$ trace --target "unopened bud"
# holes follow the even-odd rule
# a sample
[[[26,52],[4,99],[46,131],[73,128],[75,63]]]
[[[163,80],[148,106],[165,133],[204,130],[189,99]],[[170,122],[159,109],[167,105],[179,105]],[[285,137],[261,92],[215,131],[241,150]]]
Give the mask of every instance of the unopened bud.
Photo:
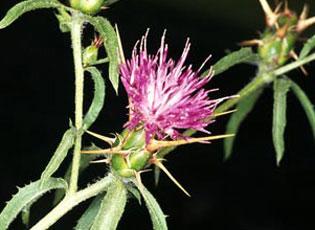
[[[70,0],[70,4],[73,8],[78,10],[86,14],[94,15],[94,14],[98,13],[101,9],[105,1],[106,0]]]
[[[95,38],[91,45],[85,48],[83,52],[83,64],[84,66],[88,66],[94,63],[98,60],[98,52],[99,48],[102,44],[102,39],[100,38]]]

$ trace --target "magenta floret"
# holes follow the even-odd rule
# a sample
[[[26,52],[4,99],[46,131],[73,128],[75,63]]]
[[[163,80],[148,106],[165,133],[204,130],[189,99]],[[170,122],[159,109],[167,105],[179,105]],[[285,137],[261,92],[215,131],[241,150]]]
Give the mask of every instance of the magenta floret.
[[[212,90],[206,90],[202,87],[209,82],[213,73],[211,70],[205,77],[200,77],[200,71],[204,64],[195,73],[192,69],[192,66],[184,66],[190,47],[189,39],[187,41],[181,57],[177,62],[167,57],[168,53],[168,46],[164,43],[165,35],[161,38],[161,45],[156,55],[150,55],[147,53],[146,40],[147,35],[142,37],[140,45],[137,43],[133,51],[131,59],[120,65],[121,79],[129,98],[130,120],[124,125],[130,129],[142,126],[145,130],[147,143],[153,138],[164,139],[168,137],[175,139],[182,137],[181,130],[192,129],[204,132],[209,133],[205,128],[212,120],[208,119],[213,113],[216,107],[224,98],[216,99],[209,99],[208,94]]]

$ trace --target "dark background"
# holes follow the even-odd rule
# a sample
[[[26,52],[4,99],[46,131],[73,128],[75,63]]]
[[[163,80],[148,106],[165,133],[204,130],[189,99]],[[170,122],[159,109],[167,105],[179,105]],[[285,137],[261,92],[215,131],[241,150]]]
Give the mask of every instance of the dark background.
[[[184,195],[166,176],[162,175],[159,187],[154,186],[152,173],[144,174],[144,182],[156,197],[168,218],[169,229],[255,230],[315,229],[314,217],[315,209],[315,163],[314,144],[306,118],[299,104],[291,93],[288,98],[288,124],[286,132],[286,153],[280,167],[276,167],[271,135],[272,105],[272,91],[269,87],[250,115],[243,124],[237,138],[233,156],[228,162],[222,163],[222,140],[209,145],[196,144],[179,148],[167,157],[166,166],[191,194],[191,199]],[[62,34],[53,13],[47,9],[27,14],[8,28],[0,31],[0,96],[1,157],[0,170],[0,210],[17,190],[16,186],[21,186],[38,179],[68,125],[69,119],[73,117],[73,65],[69,34]],[[158,1],[122,0],[103,13],[110,21],[119,25],[125,52],[128,57],[134,44],[144,33],[147,27],[151,28],[149,38],[149,50],[156,52],[163,30],[167,28],[167,39],[172,57],[178,58],[181,53],[187,37],[191,38],[192,46],[187,63],[192,63],[197,68],[209,54],[213,55],[212,64],[225,55],[226,51],[239,49],[237,43],[243,40],[255,38],[264,25],[264,17],[258,1],[206,0],[186,0]],[[116,97],[108,82],[107,87],[106,104],[101,115],[90,130],[104,134],[120,130],[126,119],[126,95],[120,86],[120,97]],[[212,95],[216,97],[234,94],[254,76],[256,71],[255,66],[239,65],[213,79],[208,87],[214,88],[219,87],[221,92]],[[150,219],[144,205],[140,206],[135,200],[130,199],[118,229],[151,229]],[[291,72],[290,77],[298,82],[310,96],[311,100],[315,102],[314,87],[314,65],[307,65],[309,76],[305,76],[298,70]],[[50,229],[70,229],[89,202],[87,202],[76,208]],[[52,194],[39,200],[32,210],[32,225],[49,210]],[[105,172],[104,165],[92,165],[82,177],[82,186],[90,179],[102,176]],[[224,133],[227,118],[221,118],[209,128],[214,134]],[[12,0],[0,2],[0,17],[18,1]],[[290,6],[300,12],[304,1],[291,0]],[[91,82],[87,81],[87,106],[91,97],[89,92],[92,88]],[[23,229],[19,218],[10,229]],[[315,4],[310,0],[311,15],[315,15]],[[56,176],[61,176],[68,164],[64,164]],[[304,36],[315,34],[314,25]],[[91,42],[92,36],[86,36],[85,44]],[[92,139],[86,136],[84,144],[89,144]],[[108,71],[104,68],[104,76]]]

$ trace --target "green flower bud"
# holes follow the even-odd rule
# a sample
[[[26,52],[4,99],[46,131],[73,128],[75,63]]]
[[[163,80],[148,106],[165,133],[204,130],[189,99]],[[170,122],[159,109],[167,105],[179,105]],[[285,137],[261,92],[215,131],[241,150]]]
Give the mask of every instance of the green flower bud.
[[[133,176],[134,176],[134,170],[129,167],[126,160],[125,156],[117,154],[114,154],[111,159],[111,166],[115,173],[116,172],[119,176],[129,178]]]
[[[99,12],[105,1],[106,0],[70,0],[70,4],[73,8],[78,10],[86,14],[94,15],[95,14]]]
[[[129,159],[130,164],[130,168],[136,171],[138,171],[142,170],[148,166],[149,161],[152,156],[152,154],[145,150],[141,150],[141,151],[134,152],[130,154]]]
[[[97,61],[98,57],[98,47],[97,47],[93,45],[91,45],[84,49],[83,54],[83,65],[86,66],[87,66]]]
[[[122,132],[122,139],[121,146],[122,150],[130,150],[130,153],[127,155],[115,154],[112,156],[111,163],[112,168],[119,176],[126,177],[131,177],[135,175],[135,172],[138,172],[146,168],[149,164],[149,160],[151,159],[152,155],[150,152],[146,151],[145,146],[145,135],[143,129],[139,130],[130,131],[127,129]]]
[[[96,37],[95,38],[91,45],[85,48],[83,52],[83,64],[85,67],[93,64],[94,63],[98,60],[98,51],[101,46],[102,46],[103,42],[102,38]]]
[[[261,58],[269,67],[274,68],[283,65],[292,55],[293,50],[299,34],[296,32],[295,28],[298,22],[298,18],[294,12],[287,10],[280,14],[275,24],[271,26],[268,26],[264,32],[261,36],[261,41],[258,48],[258,52]]]
[[[127,150],[131,148],[138,148],[136,149],[144,148],[145,144],[145,133],[143,129],[131,131],[131,132],[127,129],[125,129],[122,134],[122,135],[124,139],[123,149]]]

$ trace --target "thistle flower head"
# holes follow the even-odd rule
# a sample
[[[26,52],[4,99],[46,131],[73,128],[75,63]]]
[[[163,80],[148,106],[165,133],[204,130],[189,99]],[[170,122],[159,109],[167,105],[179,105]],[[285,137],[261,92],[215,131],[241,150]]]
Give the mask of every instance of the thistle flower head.
[[[202,87],[210,81],[213,72],[211,71],[204,77],[200,77],[200,71],[203,66],[210,57],[205,61],[197,71],[193,71],[190,64],[187,68],[184,64],[190,48],[189,40],[187,40],[185,47],[181,56],[177,62],[168,57],[168,47],[165,43],[165,34],[162,36],[160,48],[155,55],[148,54],[146,44],[147,34],[142,37],[141,42],[136,44],[132,54],[131,59],[121,64],[120,69],[122,82],[127,92],[129,98],[130,120],[124,125],[130,129],[140,127],[144,128],[147,144],[152,138],[163,139],[167,138],[176,139],[182,136],[181,131],[188,129],[192,129],[204,132],[209,133],[205,128],[211,121],[209,118],[213,113],[216,106],[224,99],[209,99],[208,94],[211,90],[206,90]]]

